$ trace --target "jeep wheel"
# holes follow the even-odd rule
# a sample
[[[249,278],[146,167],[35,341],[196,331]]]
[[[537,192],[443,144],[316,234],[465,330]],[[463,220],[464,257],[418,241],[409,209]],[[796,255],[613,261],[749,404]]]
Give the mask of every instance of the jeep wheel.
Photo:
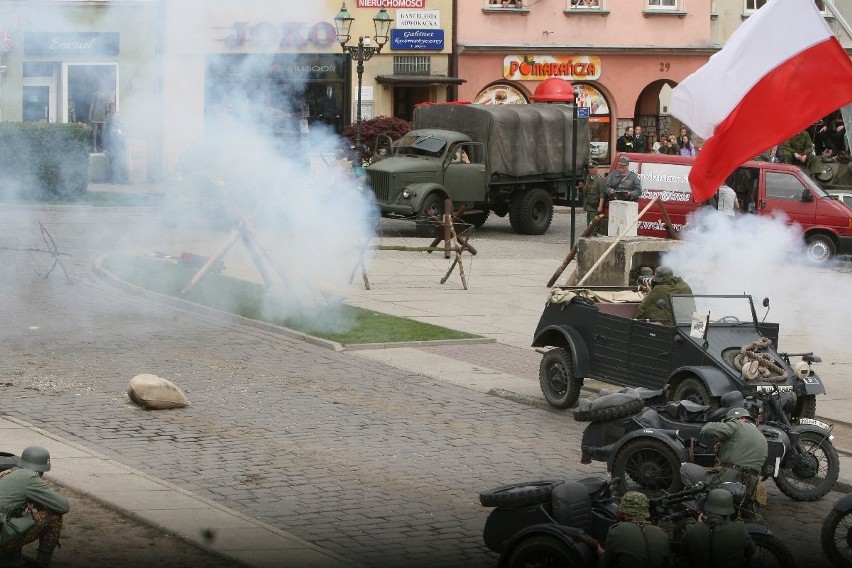
[[[444,196],[438,193],[432,193],[424,199],[421,211],[418,215],[416,221],[416,235],[419,237],[433,237],[435,233],[435,229],[437,221],[429,216],[437,217],[441,221],[444,211]]]
[[[711,396],[707,388],[699,378],[695,377],[688,377],[682,381],[675,390],[672,400],[676,401],[683,400],[688,400],[697,404],[710,406],[711,410],[719,407],[719,399]]]
[[[487,210],[478,212],[466,214],[462,216],[462,221],[470,224],[477,228],[479,228],[483,226],[487,220],[490,212]]]
[[[567,408],[576,404],[583,382],[583,378],[574,377],[572,354],[565,348],[554,348],[545,353],[540,364],[539,375],[541,389],[547,402],[556,408]]]
[[[512,199],[510,209],[510,224],[515,232],[519,234],[538,235],[544,234],[551,224],[553,215],[553,204],[551,196],[546,190],[539,188],[518,192]]]

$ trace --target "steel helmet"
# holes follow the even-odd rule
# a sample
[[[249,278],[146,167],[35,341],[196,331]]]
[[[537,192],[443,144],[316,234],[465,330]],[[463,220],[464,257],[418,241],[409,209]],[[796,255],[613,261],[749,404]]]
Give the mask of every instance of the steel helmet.
[[[737,407],[738,408],[733,408],[727,412],[726,417],[727,420],[736,420],[740,418],[747,418],[753,421],[753,418],[749,412],[745,408]]]
[[[18,461],[18,466],[38,472],[44,472],[51,470],[50,459],[50,455],[47,449],[37,446],[30,446],[24,449]]]
[[[718,488],[709,491],[704,507],[704,512],[709,514],[724,515],[722,516],[733,515],[735,512],[732,494],[724,489]]]

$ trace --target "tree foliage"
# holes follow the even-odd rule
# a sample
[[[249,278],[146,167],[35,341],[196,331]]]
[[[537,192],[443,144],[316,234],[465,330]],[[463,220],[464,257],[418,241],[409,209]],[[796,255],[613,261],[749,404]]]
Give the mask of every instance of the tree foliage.
[[[361,121],[361,144],[372,150],[375,146],[377,137],[381,135],[387,135],[394,141],[398,140],[412,129],[412,124],[408,121],[396,117],[386,116],[379,116],[372,119]],[[355,124],[353,123],[345,127],[342,133],[343,137],[347,138],[354,146],[356,134]]]

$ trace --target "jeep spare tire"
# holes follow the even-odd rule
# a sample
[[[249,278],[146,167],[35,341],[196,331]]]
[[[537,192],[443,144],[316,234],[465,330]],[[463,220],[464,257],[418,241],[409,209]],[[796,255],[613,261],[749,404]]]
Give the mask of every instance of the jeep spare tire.
[[[573,415],[576,421],[601,421],[612,420],[625,417],[630,416],[639,412],[644,408],[644,401],[640,398],[630,398],[625,400],[623,395],[618,399],[612,401],[612,406],[593,407],[588,409],[580,410],[582,409],[575,410]],[[617,396],[618,393],[609,396]]]
[[[563,480],[539,480],[535,481],[518,483],[502,486],[480,493],[480,502],[483,507],[516,507],[550,502],[553,488],[563,483]]]

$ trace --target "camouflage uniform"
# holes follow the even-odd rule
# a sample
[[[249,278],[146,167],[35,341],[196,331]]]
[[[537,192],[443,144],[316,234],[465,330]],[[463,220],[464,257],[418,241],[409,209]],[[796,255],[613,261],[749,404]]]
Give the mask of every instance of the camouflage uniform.
[[[668,325],[672,325],[670,314],[664,310],[656,306],[656,302],[661,299],[665,302],[669,309],[671,309],[671,304],[669,296],[672,294],[682,294],[691,295],[692,291],[689,285],[679,277],[671,276],[667,276],[654,283],[654,287],[642,301],[637,309],[635,316],[636,319],[645,319],[660,322]]]
[[[69,503],[63,496],[50,489],[37,472],[23,468],[14,468],[0,473],[0,511],[5,511],[9,518],[21,517],[30,512],[35,523],[22,533],[12,534],[0,533],[0,554],[17,553],[27,543],[39,540],[39,550],[51,551],[58,545],[62,521],[62,516],[69,511]]]
[[[754,553],[756,548],[742,521],[731,521],[723,517],[711,514],[707,516],[703,522],[698,522],[687,526],[684,538],[681,545],[682,552],[689,557],[689,568],[713,568],[719,566],[727,568],[740,568],[748,565],[748,560]]]
[[[611,526],[604,545],[604,551],[599,560],[598,568],[633,568],[637,567],[668,568],[672,566],[671,549],[667,533],[647,521],[649,514],[649,505],[647,497],[640,492],[630,491],[623,496],[619,505],[619,511],[630,519]]]

